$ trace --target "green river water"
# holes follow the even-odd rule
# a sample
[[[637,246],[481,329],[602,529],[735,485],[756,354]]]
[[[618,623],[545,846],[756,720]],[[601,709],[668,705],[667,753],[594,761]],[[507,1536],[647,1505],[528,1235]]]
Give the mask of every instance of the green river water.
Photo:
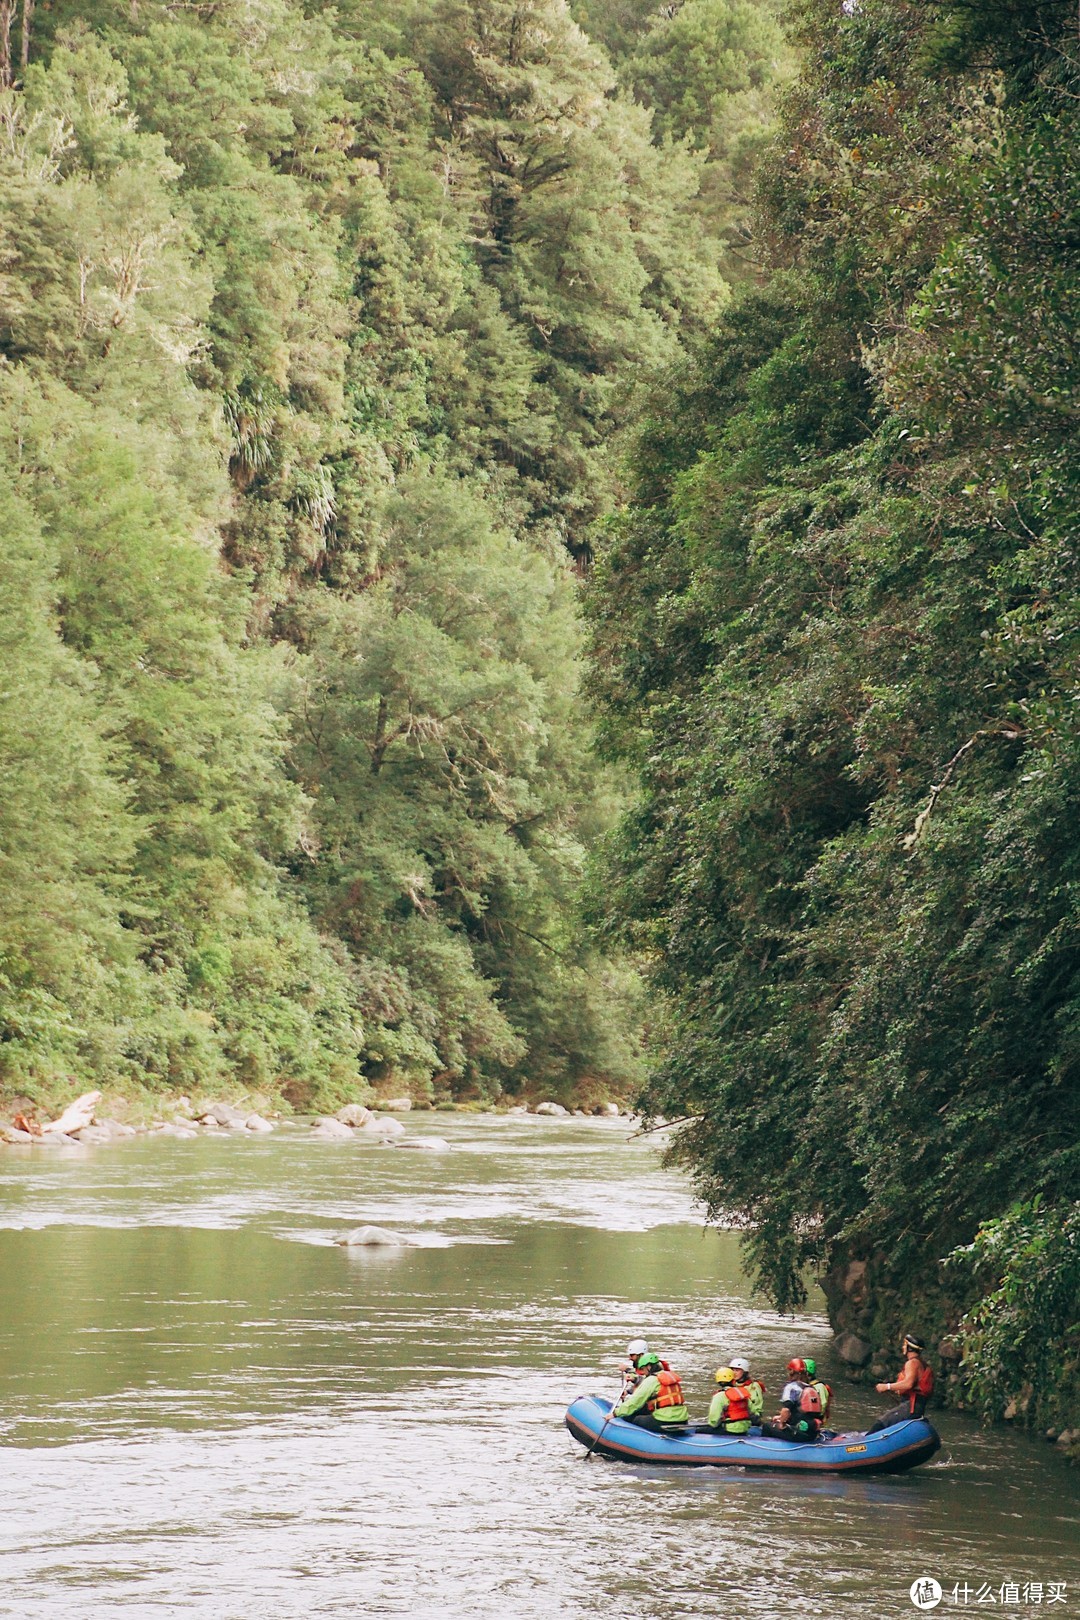
[[[935,1576],[947,1592],[937,1612],[1080,1613],[1080,1483],[1050,1446],[941,1413],[942,1451],[931,1465],[899,1479],[791,1479],[727,1471],[651,1470],[584,1458],[561,1424],[567,1401],[587,1389],[612,1393],[626,1340],[642,1332],[683,1373],[694,1415],[703,1414],[718,1361],[743,1351],[775,1391],[789,1355],[814,1352],[838,1391],[840,1425],[858,1428],[881,1403],[842,1381],[821,1314],[782,1320],[749,1297],[733,1235],[705,1231],[684,1185],[643,1142],[628,1142],[625,1122],[453,1116],[409,1121],[410,1134],[445,1134],[454,1151],[441,1155],[308,1139],[302,1127],[255,1139],[226,1133],[192,1142],[145,1138],[97,1150],[3,1150],[0,1166],[0,1416],[5,1494],[0,1560],[0,1615],[17,1617],[192,1616],[200,1620],[286,1620],[307,1615],[494,1620],[623,1617],[916,1615],[908,1590],[916,1576]],[[402,1250],[343,1250],[333,1234],[371,1220],[415,1235],[420,1243]]]

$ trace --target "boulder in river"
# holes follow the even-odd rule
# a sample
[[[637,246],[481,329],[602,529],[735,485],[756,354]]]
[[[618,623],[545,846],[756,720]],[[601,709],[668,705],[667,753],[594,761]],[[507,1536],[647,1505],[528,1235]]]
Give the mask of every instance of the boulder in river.
[[[411,1237],[396,1231],[372,1225],[364,1225],[334,1239],[339,1245],[353,1247],[399,1247],[410,1246],[414,1241]]]
[[[35,1138],[31,1133],[9,1124],[4,1124],[0,1129],[0,1138],[6,1143],[12,1145],[28,1146],[33,1145]]]
[[[400,1097],[382,1101],[379,1105],[383,1110],[394,1112],[398,1112],[411,1111],[413,1105],[411,1099],[407,1097]]]
[[[170,1122],[160,1125],[153,1133],[157,1135],[164,1135],[179,1140],[196,1140],[199,1133],[186,1123]],[[81,1139],[85,1140],[85,1134]]]
[[[247,1113],[227,1103],[218,1102],[210,1105],[198,1121],[202,1124],[208,1124],[212,1123],[224,1127],[238,1129],[245,1128]]]
[[[873,1347],[870,1343],[851,1333],[839,1336],[835,1342],[835,1349],[842,1360],[850,1366],[861,1367],[870,1359]]]
[[[319,1139],[326,1139],[349,1140],[353,1134],[349,1127],[333,1117],[322,1117],[315,1120],[314,1127],[311,1132],[312,1137]]]
[[[77,1138],[65,1133],[53,1132],[30,1138],[34,1145],[42,1147],[76,1147],[81,1145]]]
[[[350,1103],[338,1110],[335,1117],[338,1121],[352,1128],[362,1127],[372,1116],[371,1112],[366,1106],[356,1103]]]
[[[567,1115],[567,1111],[564,1106],[552,1101],[544,1101],[535,1106],[534,1113],[540,1116],[549,1116],[554,1117]]]
[[[439,1137],[417,1137],[413,1138],[393,1138],[393,1145],[398,1148],[430,1152],[445,1152],[451,1150],[451,1145],[446,1139]]]
[[[77,1134],[80,1142],[89,1145],[102,1145],[110,1143],[116,1139],[112,1130],[108,1125],[94,1124],[82,1128]]]
[[[372,1137],[377,1140],[385,1140],[393,1136],[404,1134],[405,1128],[400,1121],[390,1118],[384,1118],[372,1115],[359,1129],[359,1133]]]
[[[252,1113],[245,1121],[245,1128],[251,1133],[268,1133],[273,1131],[274,1127],[271,1123],[257,1113]]]

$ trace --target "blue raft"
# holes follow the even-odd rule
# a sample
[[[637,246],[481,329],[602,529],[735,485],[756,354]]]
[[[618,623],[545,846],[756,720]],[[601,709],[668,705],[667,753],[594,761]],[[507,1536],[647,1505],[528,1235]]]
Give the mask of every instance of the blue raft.
[[[597,1396],[583,1396],[574,1401],[566,1413],[565,1424],[574,1438],[600,1455],[627,1461],[683,1466],[727,1466],[800,1472],[855,1473],[894,1473],[909,1470],[929,1460],[940,1448],[940,1436],[925,1419],[910,1418],[873,1434],[847,1433],[807,1445],[751,1434],[737,1437],[720,1434],[702,1425],[691,1425],[673,1434],[660,1434],[623,1419],[609,1418],[612,1403]]]

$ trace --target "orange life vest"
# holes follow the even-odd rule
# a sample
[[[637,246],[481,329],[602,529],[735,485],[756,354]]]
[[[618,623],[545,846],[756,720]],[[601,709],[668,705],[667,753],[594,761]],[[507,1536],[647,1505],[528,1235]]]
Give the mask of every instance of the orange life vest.
[[[727,1387],[724,1391],[727,1397],[727,1404],[722,1421],[726,1423],[742,1422],[749,1421],[751,1417],[750,1404],[749,1400],[750,1392],[748,1387],[737,1383]]]
[[[820,1417],[822,1413],[822,1402],[820,1394],[813,1384],[808,1384],[803,1388],[799,1404],[799,1410],[802,1415]]]
[[[651,1413],[659,1408],[677,1407],[685,1404],[679,1377],[665,1367],[655,1375],[660,1385],[659,1392],[646,1403],[646,1410]]]
[[[930,1366],[920,1358],[920,1369],[915,1386],[909,1396],[909,1409],[912,1415],[916,1415],[916,1403],[921,1399],[923,1403],[933,1394],[935,1385],[934,1374]]]

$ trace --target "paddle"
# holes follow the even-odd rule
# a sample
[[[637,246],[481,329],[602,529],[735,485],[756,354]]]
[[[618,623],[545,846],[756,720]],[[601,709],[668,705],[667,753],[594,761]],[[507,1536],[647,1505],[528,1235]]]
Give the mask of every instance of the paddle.
[[[614,1413],[616,1407],[627,1395],[633,1368],[624,1374],[619,1399],[614,1401],[605,1419],[592,1442],[585,1452],[584,1461],[590,1460],[593,1453]]]

